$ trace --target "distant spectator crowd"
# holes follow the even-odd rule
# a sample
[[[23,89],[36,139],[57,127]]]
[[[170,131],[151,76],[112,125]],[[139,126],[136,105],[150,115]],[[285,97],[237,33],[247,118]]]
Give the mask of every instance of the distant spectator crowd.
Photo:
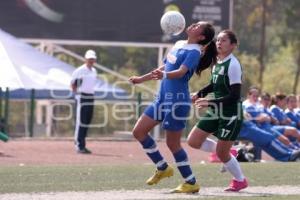
[[[265,92],[261,93],[257,87],[250,87],[247,95],[247,99],[243,101],[244,119],[243,125],[239,137],[242,140],[247,140],[252,142],[255,148],[261,149],[278,161],[300,161],[300,95],[297,96],[293,94],[288,95],[281,93],[277,93],[271,96],[270,94]]]

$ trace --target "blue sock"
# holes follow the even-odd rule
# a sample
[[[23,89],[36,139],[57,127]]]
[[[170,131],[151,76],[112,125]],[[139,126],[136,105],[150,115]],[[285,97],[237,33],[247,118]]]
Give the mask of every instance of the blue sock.
[[[157,167],[158,170],[165,170],[168,166],[168,165],[164,160],[160,153],[154,140],[148,135],[145,139],[145,140],[141,142],[143,148],[150,159],[154,162]]]
[[[174,157],[176,161],[177,167],[181,174],[184,179],[185,179],[186,183],[193,184],[197,183],[196,182],[195,176],[193,174],[191,168],[189,164],[187,155],[184,149],[182,149],[177,152],[173,154]]]

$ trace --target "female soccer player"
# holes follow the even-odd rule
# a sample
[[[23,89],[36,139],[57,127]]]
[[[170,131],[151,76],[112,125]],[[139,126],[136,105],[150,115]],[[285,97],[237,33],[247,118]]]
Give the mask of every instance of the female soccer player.
[[[292,122],[294,122],[295,126],[299,131],[300,129],[300,113],[299,115],[296,111],[297,107],[297,99],[296,95],[295,95],[292,94],[287,96],[287,107],[285,111],[286,114],[289,119],[291,119]]]
[[[185,182],[172,191],[176,193],[191,193],[198,192],[200,187],[197,183],[190,166],[186,152],[182,147],[180,141],[181,136],[186,123],[186,119],[189,113],[191,100],[190,97],[188,83],[194,72],[200,74],[202,70],[208,68],[216,59],[216,47],[213,41],[215,31],[212,25],[206,22],[199,22],[191,25],[185,30],[189,38],[185,41],[178,41],[167,55],[163,66],[159,67],[151,72],[142,76],[134,76],[129,79],[134,85],[145,81],[162,79],[159,92],[156,99],[151,105],[147,107],[143,114],[137,121],[133,130],[133,135],[141,144],[146,153],[155,164],[157,168],[156,173],[145,182],[150,185],[156,184],[162,179],[173,175],[173,168],[169,166],[160,153],[155,142],[148,133],[153,128],[160,122],[166,133],[166,142],[176,161],[177,167]]]
[[[279,125],[284,128],[286,129],[287,133],[286,135],[292,138],[296,138],[297,142],[300,143],[300,133],[298,129],[296,127],[296,123],[291,120],[284,111],[287,102],[286,97],[286,95],[281,93],[277,93],[273,98],[273,100],[274,104],[270,107],[270,110],[273,114],[275,118],[279,121]]]
[[[263,107],[263,112],[270,116],[272,120],[271,122],[273,126],[273,128],[280,132],[281,133],[290,140],[293,141],[293,145],[299,148],[300,147],[300,143],[296,140],[299,138],[299,134],[296,128],[291,126],[285,125],[280,125],[280,123],[278,119],[274,113],[270,111],[271,101],[272,101],[271,98],[270,94],[266,93],[264,93],[261,97],[261,103]],[[283,114],[285,114],[281,116],[283,116],[286,114],[282,113]],[[276,106],[275,108],[277,109]],[[279,108],[278,109],[279,111]]]
[[[252,121],[260,128],[272,134],[280,141],[286,145],[291,146],[289,147],[294,148],[294,146],[287,137],[288,136],[287,131],[283,128],[276,128],[279,126],[274,126],[273,127],[272,122],[276,122],[276,120],[269,111],[265,108],[263,104],[267,103],[268,99],[270,100],[270,96],[269,98],[265,95],[261,96],[261,100],[259,103],[259,89],[255,87],[250,87],[248,91],[248,95],[247,99],[243,102],[243,107],[246,112],[252,117]]]
[[[230,150],[239,133],[243,119],[243,113],[240,101],[240,95],[242,80],[242,69],[240,63],[232,53],[237,45],[237,39],[235,33],[229,30],[223,30],[218,34],[216,43],[218,55],[216,64],[212,69],[211,80],[210,84],[201,89],[197,94],[193,95],[192,100],[194,101],[197,108],[209,107],[204,117],[198,122],[189,135],[188,140],[188,144],[193,148],[206,150],[209,149],[216,152],[219,158],[224,164],[226,170],[230,172],[233,176],[230,186],[224,191],[238,191],[247,187],[248,185],[247,181],[236,158],[230,154]],[[212,134],[218,138],[217,145],[207,137]],[[213,92],[214,99],[204,98],[207,94]]]

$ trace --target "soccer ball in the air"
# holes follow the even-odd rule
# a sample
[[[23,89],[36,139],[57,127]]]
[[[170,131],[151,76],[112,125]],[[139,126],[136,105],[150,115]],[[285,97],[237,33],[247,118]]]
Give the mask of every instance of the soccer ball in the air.
[[[183,32],[184,29],[186,24],[184,16],[179,12],[177,11],[168,11],[161,17],[160,24],[162,29],[165,34],[172,35],[178,35]]]

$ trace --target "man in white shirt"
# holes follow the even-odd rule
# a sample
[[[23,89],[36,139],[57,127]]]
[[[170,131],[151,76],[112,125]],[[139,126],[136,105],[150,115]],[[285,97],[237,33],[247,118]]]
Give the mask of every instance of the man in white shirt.
[[[96,69],[92,66],[95,64],[97,57],[95,51],[91,50],[87,50],[85,54],[85,64],[79,67],[74,71],[72,75],[71,86],[72,89],[75,94],[76,104],[76,119],[75,132],[74,136],[76,148],[78,153],[85,154],[89,154],[92,152],[86,148],[86,139],[85,141],[87,135],[88,127],[91,122],[93,114],[94,93],[95,93],[94,89],[97,82],[97,74]]]

